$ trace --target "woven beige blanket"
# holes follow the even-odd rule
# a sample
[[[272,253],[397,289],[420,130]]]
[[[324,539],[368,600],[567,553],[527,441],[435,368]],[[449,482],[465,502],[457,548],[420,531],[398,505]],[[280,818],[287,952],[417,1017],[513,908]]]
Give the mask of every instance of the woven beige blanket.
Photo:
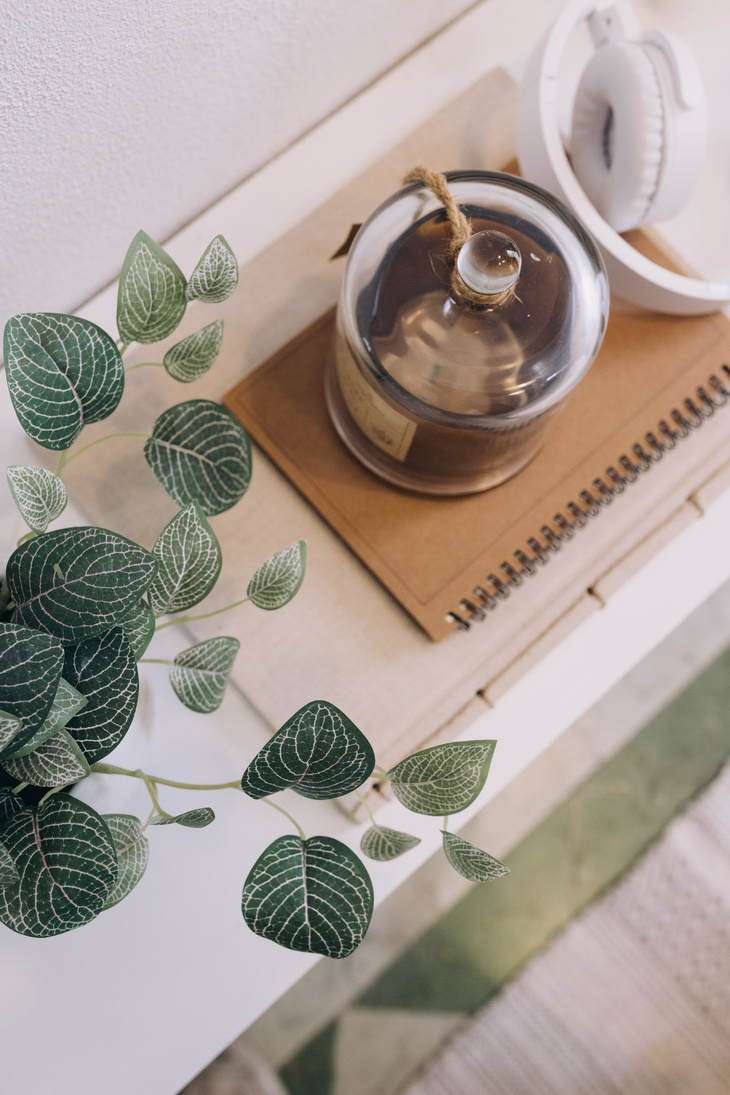
[[[726,1095],[730,1090],[730,765],[693,807],[673,822],[662,839],[611,893],[574,922],[449,1044],[402,1095]]]

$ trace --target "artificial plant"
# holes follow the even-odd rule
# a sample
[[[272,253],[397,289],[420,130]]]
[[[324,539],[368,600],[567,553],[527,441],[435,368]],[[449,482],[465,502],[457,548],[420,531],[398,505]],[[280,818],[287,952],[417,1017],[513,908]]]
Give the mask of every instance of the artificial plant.
[[[7,468],[9,489],[29,529],[8,559],[0,593],[0,922],[21,934],[44,938],[84,925],[126,897],[140,881],[148,862],[148,827],[175,824],[197,829],[215,820],[208,804],[173,816],[161,804],[161,788],[233,789],[277,807],[297,830],[274,841],[251,867],[242,891],[242,917],[253,931],[290,948],[344,958],[360,944],[374,907],[372,883],[362,859],[345,844],[326,835],[309,837],[271,796],[287,788],[307,798],[329,799],[355,792],[370,809],[360,789],[370,777],[390,781],[395,795],[410,811],[446,817],[471,805],[485,783],[494,748],[490,740],[439,745],[409,756],[386,773],[376,766],[371,743],[346,715],[327,701],[313,701],[295,713],[254,757],[241,777],[213,787],[175,781],[105,761],[130,728],[139,698],[138,662],[164,660],[144,656],[158,629],[218,614],[247,601],[267,611],[290,602],[304,578],[306,554],[303,540],[276,553],[255,571],[240,602],[189,616],[187,612],[210,595],[222,567],[221,548],[208,518],[229,509],[243,497],[251,478],[251,446],[242,425],[212,400],[190,399],[164,410],[145,437],[144,456],[159,482],[180,507],[150,550],[113,531],[93,526],[48,530],[67,504],[62,470],[106,437],[77,446],[84,425],[106,419],[119,405],[125,386],[124,352],[131,343],[152,344],[172,335],[191,300],[216,304],[232,294],[239,278],[235,256],[221,235],[212,241],[188,280],[163,249],[141,231],[128,249],[119,280],[116,339],[90,321],[70,315],[35,313],[11,317],[4,330],[4,359],[10,395],[20,423],[34,442],[60,455],[55,473],[39,465]],[[170,661],[169,682],[182,703],[196,712],[213,712],[221,703],[239,642],[222,635],[190,646]],[[101,815],[71,792],[91,772],[142,779],[152,806],[146,820],[124,814]],[[218,318],[170,347],[159,364],[176,380],[188,384],[206,373],[219,353],[224,323]],[[444,849],[449,862],[467,878],[482,882],[507,872],[499,862],[443,826]],[[378,825],[373,816],[360,850],[374,860],[392,860],[419,842],[415,837]]]

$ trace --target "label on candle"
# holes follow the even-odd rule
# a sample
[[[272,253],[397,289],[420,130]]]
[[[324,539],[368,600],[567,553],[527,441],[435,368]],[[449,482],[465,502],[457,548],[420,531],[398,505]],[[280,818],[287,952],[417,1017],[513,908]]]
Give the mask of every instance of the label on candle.
[[[336,349],[337,370],[341,393],[348,411],[362,432],[373,444],[396,460],[404,462],[416,431],[416,423],[397,410],[369,384],[347,352],[343,353],[339,344]]]

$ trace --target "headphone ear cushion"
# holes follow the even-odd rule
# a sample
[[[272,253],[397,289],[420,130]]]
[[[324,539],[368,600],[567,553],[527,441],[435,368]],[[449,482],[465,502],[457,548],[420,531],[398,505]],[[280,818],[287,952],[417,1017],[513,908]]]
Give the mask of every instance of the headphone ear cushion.
[[[649,219],[653,198],[659,186],[664,156],[665,133],[664,128],[665,107],[657,73],[643,46],[633,42],[617,41],[601,44],[584,71],[576,93],[573,113],[570,151],[573,170],[587,196],[604,219],[618,232],[637,227]]]

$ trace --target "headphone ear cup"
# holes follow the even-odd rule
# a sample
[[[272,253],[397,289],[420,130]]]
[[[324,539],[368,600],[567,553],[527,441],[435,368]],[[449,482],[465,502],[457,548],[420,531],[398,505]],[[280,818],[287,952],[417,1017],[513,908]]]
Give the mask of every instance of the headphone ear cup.
[[[636,228],[650,218],[653,198],[659,188],[664,157],[666,105],[654,65],[642,46],[634,42],[614,41],[600,46],[585,69],[577,90],[574,104],[570,145],[572,168],[586,195],[604,219],[618,232]]]

